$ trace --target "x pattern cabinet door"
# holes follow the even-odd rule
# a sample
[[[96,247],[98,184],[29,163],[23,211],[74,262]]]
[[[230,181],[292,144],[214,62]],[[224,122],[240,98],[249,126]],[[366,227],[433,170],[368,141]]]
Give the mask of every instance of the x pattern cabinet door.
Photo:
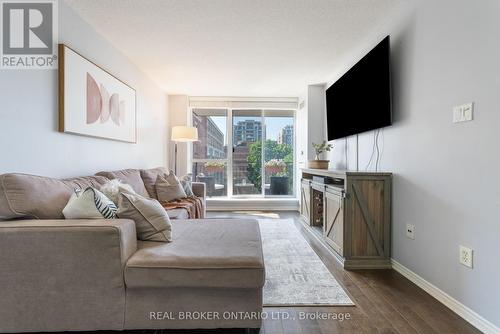
[[[343,237],[344,223],[343,200],[342,196],[340,194],[336,194],[327,192],[325,194],[325,217],[324,234],[326,242],[338,253],[343,256]]]
[[[305,220],[309,223],[310,217],[310,207],[311,203],[310,192],[310,186],[309,184],[301,183],[301,214]]]
[[[350,218],[350,230],[352,241],[350,247],[352,257],[368,256],[372,258],[386,258],[390,256],[390,242],[386,241],[390,239],[390,228],[390,210],[387,209],[387,201],[385,195],[385,191],[386,187],[384,181],[372,180],[355,180],[351,183],[350,190],[350,202],[348,215]]]

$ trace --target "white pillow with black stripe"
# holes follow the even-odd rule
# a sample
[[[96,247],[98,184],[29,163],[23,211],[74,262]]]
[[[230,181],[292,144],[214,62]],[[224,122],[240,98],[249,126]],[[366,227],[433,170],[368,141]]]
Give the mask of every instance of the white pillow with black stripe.
[[[76,190],[69,200],[67,204],[63,210],[63,214],[66,219],[112,219],[116,217],[117,208],[115,204],[107,197],[103,193],[96,189],[91,187],[89,187],[82,192],[80,189]]]

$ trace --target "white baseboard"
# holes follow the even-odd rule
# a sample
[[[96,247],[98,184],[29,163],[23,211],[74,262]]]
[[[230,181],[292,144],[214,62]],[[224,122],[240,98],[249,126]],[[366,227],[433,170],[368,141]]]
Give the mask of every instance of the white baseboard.
[[[260,211],[299,211],[299,204],[298,199],[294,198],[278,199],[280,198],[271,198],[255,199],[251,198],[239,199],[213,199],[209,198],[207,201],[207,211],[246,211],[244,210],[253,211],[255,210]]]
[[[500,334],[500,328],[484,318],[471,309],[461,303],[431,283],[393,259],[392,260],[392,265],[393,269],[401,274],[409,280],[428,293],[433,297],[446,306],[458,315],[467,321],[472,325],[481,331],[486,334]]]

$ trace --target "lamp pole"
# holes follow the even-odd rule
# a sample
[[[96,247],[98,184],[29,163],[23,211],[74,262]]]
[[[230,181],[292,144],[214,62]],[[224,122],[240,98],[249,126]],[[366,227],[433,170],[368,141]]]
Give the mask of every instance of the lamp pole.
[[[174,142],[175,148],[175,152],[174,169],[175,175],[177,175],[177,158],[178,150],[177,143],[176,141]]]
[[[175,147],[174,171],[176,175],[178,172],[177,163],[178,165],[178,142],[193,142],[198,140],[198,131],[196,127],[182,126],[173,126],[172,129],[171,140],[175,143]]]

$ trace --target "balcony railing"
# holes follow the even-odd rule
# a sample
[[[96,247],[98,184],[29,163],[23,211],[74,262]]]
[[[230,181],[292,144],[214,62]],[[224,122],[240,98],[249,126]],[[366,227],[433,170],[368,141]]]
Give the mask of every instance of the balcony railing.
[[[233,165],[233,173],[232,192],[234,196],[254,195],[279,196],[294,196],[294,163],[286,163],[286,167],[279,173],[272,174],[264,170],[262,173],[262,168],[253,168],[247,163],[243,164],[237,164]],[[224,197],[228,195],[228,180],[227,165],[216,167],[207,166],[205,162],[193,162],[193,180],[206,183],[207,197]]]

